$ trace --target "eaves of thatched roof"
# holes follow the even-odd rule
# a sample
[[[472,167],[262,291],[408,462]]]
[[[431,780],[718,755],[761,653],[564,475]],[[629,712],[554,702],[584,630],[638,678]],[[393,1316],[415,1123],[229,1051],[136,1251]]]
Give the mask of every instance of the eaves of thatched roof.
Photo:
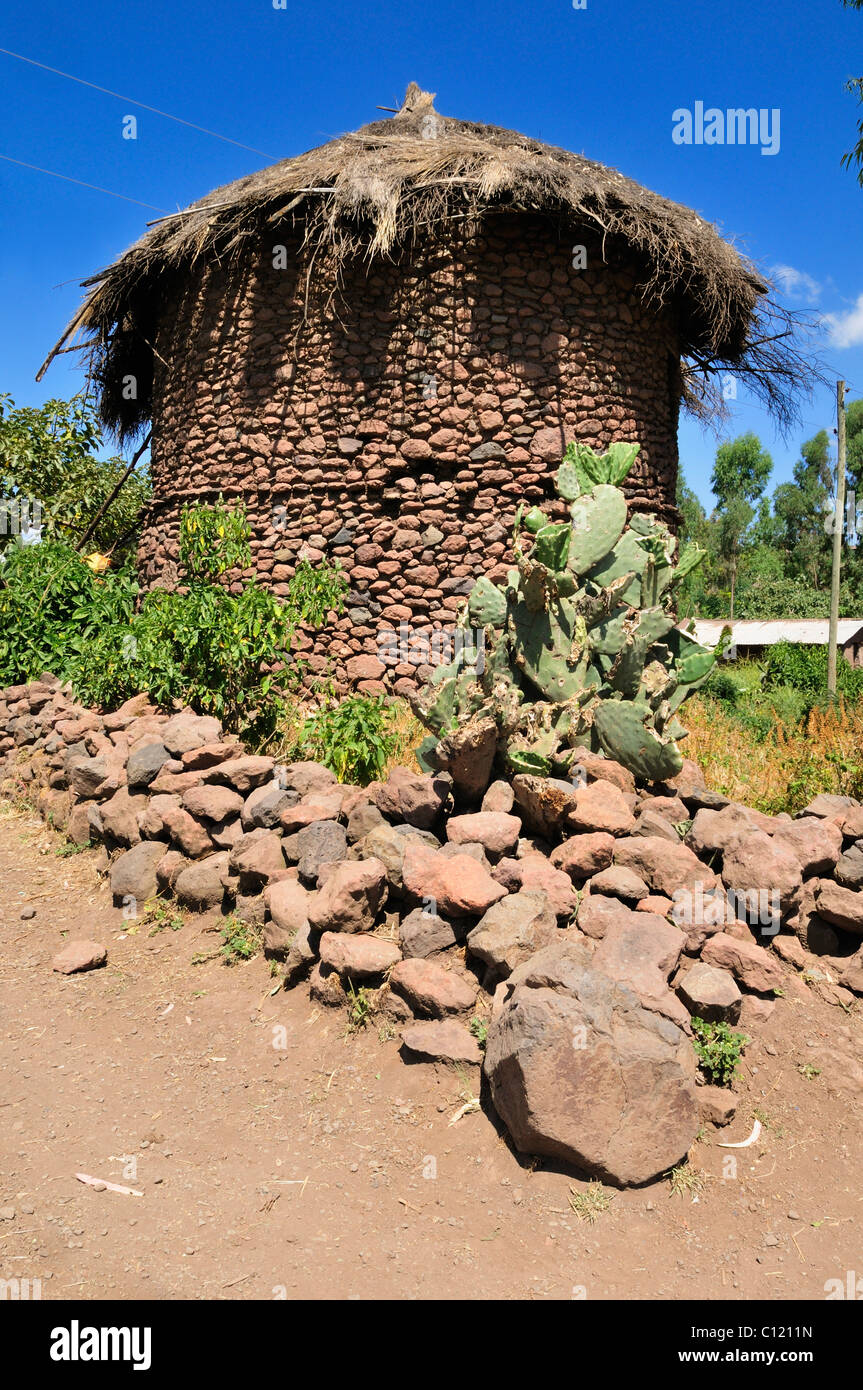
[[[788,413],[790,396],[801,375],[801,360],[790,345],[788,316],[771,304],[767,285],[751,263],[693,210],[661,197],[611,169],[578,155],[500,128],[442,116],[434,110],[432,95],[411,84],[400,112],[217,189],[183,211],[161,219],[109,267],[84,282],[89,293],[40,372],[40,378],[55,354],[79,335],[101,394],[102,419],[121,435],[134,433],[148,417],[149,401],[119,402],[114,385],[136,335],[143,340],[133,351],[152,353],[153,309],[160,285],[216,255],[223,266],[237,260],[260,236],[262,227],[291,221],[302,226],[305,247],[324,251],[317,264],[360,256],[372,259],[393,254],[424,229],[425,234],[446,236],[448,221],[482,218],[502,210],[546,215],[574,229],[595,229],[608,247],[628,251],[639,272],[639,290],[648,304],[675,306],[689,383],[727,367],[737,371],[782,415]]]

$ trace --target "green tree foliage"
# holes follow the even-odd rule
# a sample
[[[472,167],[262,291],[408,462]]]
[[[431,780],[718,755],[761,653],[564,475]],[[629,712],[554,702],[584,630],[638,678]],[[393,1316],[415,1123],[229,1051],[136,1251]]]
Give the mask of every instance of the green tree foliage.
[[[120,653],[124,639],[130,634],[138,588],[134,575],[128,568],[97,578],[72,548],[60,541],[48,539],[37,545],[10,545],[0,569],[0,685],[14,684],[37,678],[44,671],[51,671],[65,679],[76,677],[79,667],[89,665],[91,651],[111,645]]]
[[[681,617],[769,619],[790,618],[827,618],[829,609],[836,450],[826,429],[804,442],[791,481],[778,484],[769,498],[766,490],[771,461],[755,435],[747,435],[720,446],[712,479],[718,505],[709,516],[680,474],[677,501],[682,517],[681,544],[694,539],[708,552],[704,565],[681,586],[679,612]],[[840,616],[859,617],[863,612],[863,544],[855,546],[848,533],[842,552]],[[863,508],[858,479],[863,483],[863,400],[850,402],[847,411],[848,490],[853,493],[858,516]]]
[[[858,139],[853,149],[842,156],[841,164],[848,169],[856,166],[858,182],[863,186],[863,116],[857,122]],[[856,95],[859,103],[863,104],[863,77],[850,78],[846,83],[846,90]],[[863,0],[841,0],[846,8],[863,9]]]
[[[103,440],[93,404],[80,395],[69,401],[51,400],[39,407],[16,407],[8,393],[0,393],[0,513],[6,513],[7,524],[0,523],[0,553],[15,541],[16,526],[8,522],[23,499],[41,506],[42,536],[74,544],[83,537],[129,466],[121,457],[99,458]],[[146,469],[131,473],[99,521],[86,548],[91,551],[126,553],[134,539],[139,515],[151,492]]]
[[[770,455],[764,451],[757,436],[750,432],[719,446],[711,481],[711,487],[717,499],[715,550],[729,587],[729,617],[734,618],[735,593],[741,553],[756,521],[763,532],[768,517],[761,504],[773,465]]]

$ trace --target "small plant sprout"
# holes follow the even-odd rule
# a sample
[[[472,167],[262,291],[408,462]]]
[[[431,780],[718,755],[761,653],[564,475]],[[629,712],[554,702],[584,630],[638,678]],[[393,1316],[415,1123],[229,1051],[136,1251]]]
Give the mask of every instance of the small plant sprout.
[[[736,1074],[742,1052],[749,1040],[744,1034],[734,1030],[725,1022],[709,1022],[694,1016],[691,1021],[693,1032],[693,1043],[701,1068],[712,1083],[722,1086],[730,1086]]]
[[[352,982],[348,982],[348,1033],[354,1033],[367,1026],[373,1011],[373,1000],[365,986],[355,990]]]
[[[691,1195],[693,1201],[697,1201],[700,1194],[704,1189],[709,1178],[708,1174],[685,1161],[671,1170],[669,1176],[671,1196],[681,1196]]]
[[[223,944],[220,953],[225,964],[232,965],[252,959],[258,953],[259,943],[253,931],[247,924],[240,921],[232,912],[225,920],[221,930]]]
[[[570,1188],[568,1201],[571,1209],[580,1221],[586,1221],[591,1224],[595,1223],[599,1216],[609,1208],[614,1198],[614,1194],[606,1190],[600,1182],[595,1180],[588,1183],[587,1187],[580,1191],[575,1188]]]
[[[488,1020],[476,1015],[470,1020],[469,1029],[471,1033],[476,1039],[481,1050],[485,1050],[489,1025]]]

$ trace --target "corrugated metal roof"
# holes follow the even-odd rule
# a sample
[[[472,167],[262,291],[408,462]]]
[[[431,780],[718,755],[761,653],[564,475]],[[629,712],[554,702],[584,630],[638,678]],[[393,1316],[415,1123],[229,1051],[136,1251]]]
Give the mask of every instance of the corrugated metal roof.
[[[732,621],[696,619],[695,624],[695,635],[698,641],[708,646],[715,646],[724,627],[729,626],[732,632],[731,640],[736,646],[747,647],[768,646],[781,642],[817,645],[826,645],[829,639],[829,621],[825,619],[772,620],[768,621],[740,620]],[[845,619],[838,622],[838,644],[843,647],[851,641],[863,643],[863,619]]]

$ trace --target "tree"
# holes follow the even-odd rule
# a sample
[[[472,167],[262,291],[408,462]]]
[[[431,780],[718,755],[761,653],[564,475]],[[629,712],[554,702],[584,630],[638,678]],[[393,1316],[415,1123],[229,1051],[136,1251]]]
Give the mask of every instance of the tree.
[[[856,165],[858,182],[863,186],[863,117],[857,121],[858,139],[853,149],[842,156],[841,163],[843,167],[850,168]],[[850,78],[845,85],[845,89],[857,95],[858,102],[863,103],[863,77]],[[846,8],[863,9],[863,0],[841,0]]]
[[[765,489],[773,467],[772,460],[753,431],[719,445],[711,480],[711,487],[717,499],[716,520],[716,550],[729,584],[729,618],[733,619],[735,594],[741,552],[749,536],[750,529],[757,516],[759,528],[766,529],[768,518],[762,505]]]
[[[678,470],[676,503],[681,519],[678,536],[680,551],[690,542],[699,545],[706,553],[704,560],[683,579],[678,588],[677,599],[678,616],[682,620],[694,616],[719,616],[712,611],[716,604],[712,571],[716,547],[713,534],[714,526],[697,495],[687,484],[682,468]]]
[[[849,403],[846,409],[846,458],[847,484],[849,488],[855,490],[858,500],[858,507],[863,505],[863,398]]]
[[[785,555],[787,572],[791,578],[804,577],[813,589],[829,588],[831,536],[828,520],[832,488],[832,466],[830,458],[830,437],[825,429],[801,446],[801,458],[794,466],[792,482],[781,484],[775,489],[773,503],[777,526],[776,540]]]
[[[9,394],[0,394],[0,554],[29,520],[40,519],[33,503],[40,504],[42,535],[60,539],[73,546],[84,536],[126,471],[128,464],[120,457],[99,458],[103,440],[93,404],[80,395],[69,401],[51,400],[39,407],[17,407]],[[88,543],[89,550],[124,553],[133,539],[140,513],[151,492],[146,468],[130,475],[98,521]]]

